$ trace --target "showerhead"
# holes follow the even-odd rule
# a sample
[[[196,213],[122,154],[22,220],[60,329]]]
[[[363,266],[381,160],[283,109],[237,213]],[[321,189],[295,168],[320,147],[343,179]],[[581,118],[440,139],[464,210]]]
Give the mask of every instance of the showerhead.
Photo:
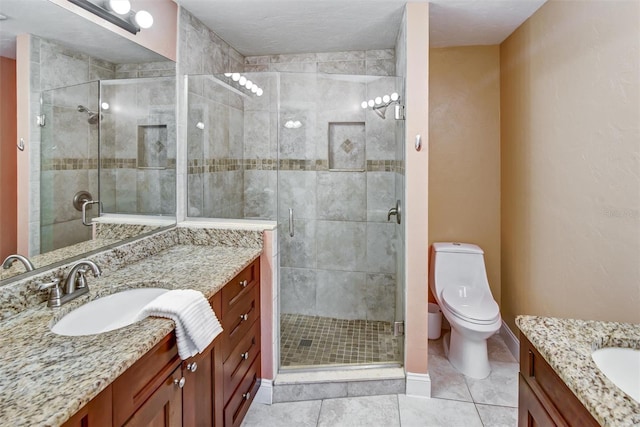
[[[78,105],[77,110],[78,112],[87,113],[89,117],[88,119],[88,123],[93,125],[94,124],[98,123],[100,117],[99,113],[91,111],[89,109],[82,105]]]

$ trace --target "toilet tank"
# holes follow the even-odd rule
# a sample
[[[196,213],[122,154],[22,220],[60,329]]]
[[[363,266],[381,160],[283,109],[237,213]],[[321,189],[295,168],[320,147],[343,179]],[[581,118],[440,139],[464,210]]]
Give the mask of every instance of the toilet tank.
[[[444,288],[450,285],[463,285],[471,287],[489,287],[484,262],[483,251],[479,246],[467,243],[447,242],[442,243],[434,243],[431,255],[431,263],[430,286],[438,301]]]

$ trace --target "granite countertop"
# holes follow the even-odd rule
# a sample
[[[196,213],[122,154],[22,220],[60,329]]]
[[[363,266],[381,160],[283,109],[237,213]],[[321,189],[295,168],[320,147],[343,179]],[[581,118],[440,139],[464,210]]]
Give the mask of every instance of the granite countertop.
[[[518,316],[516,321],[517,326],[598,422],[604,426],[640,426],[640,405],[611,382],[597,367],[591,356],[592,351],[605,347],[619,347],[640,349],[640,325],[623,323],[566,319],[532,316]]]
[[[154,255],[107,274],[97,279],[89,276],[90,293],[75,300],[58,309],[52,309],[40,304],[3,321],[0,327],[0,365],[4,370],[0,380],[0,425],[25,426],[56,426],[63,423],[96,396],[154,346],[175,327],[172,321],[159,318],[148,318],[133,325],[98,335],[74,337],[59,336],[50,331],[50,326],[67,313],[90,300],[122,290],[138,287],[190,288],[200,290],[208,299],[261,254],[260,248],[182,245],[176,245]]]

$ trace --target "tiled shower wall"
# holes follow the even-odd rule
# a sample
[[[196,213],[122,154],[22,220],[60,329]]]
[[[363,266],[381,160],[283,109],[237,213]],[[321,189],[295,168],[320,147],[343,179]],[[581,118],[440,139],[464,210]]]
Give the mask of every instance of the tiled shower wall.
[[[241,127],[237,125],[243,123],[241,100],[219,91],[215,84],[203,77],[190,78],[188,99],[184,99],[185,87],[184,75],[210,75],[242,70],[244,57],[184,8],[179,8],[178,63],[178,91],[179,105],[189,105],[179,110],[177,169],[178,188],[177,213],[178,220],[188,216],[226,217],[240,213],[242,202],[242,177],[236,161],[241,157],[242,139]],[[196,128],[197,122],[202,122],[204,129]]]
[[[187,127],[188,149],[188,213],[189,217],[243,218],[243,167],[242,157],[243,143],[243,126],[244,114],[242,97],[220,86],[210,76],[190,76],[188,82],[188,117]]]
[[[393,50],[378,51],[323,53],[246,58],[245,71],[280,71],[279,117],[264,108],[253,111],[245,109],[245,156],[278,165],[278,172],[269,170],[245,170],[245,211],[264,212],[271,216],[278,200],[277,213],[280,222],[281,312],[341,318],[393,321],[395,314],[396,284],[396,227],[386,218],[387,210],[395,205],[395,175],[402,165],[396,158],[396,124],[391,106],[386,120],[360,108],[361,101],[400,90],[395,78],[361,78],[330,74],[373,74],[394,76],[395,62]],[[289,208],[293,209],[294,237],[289,236]],[[300,121],[301,128],[285,128],[286,121]],[[348,160],[336,162],[335,156],[341,154]]]

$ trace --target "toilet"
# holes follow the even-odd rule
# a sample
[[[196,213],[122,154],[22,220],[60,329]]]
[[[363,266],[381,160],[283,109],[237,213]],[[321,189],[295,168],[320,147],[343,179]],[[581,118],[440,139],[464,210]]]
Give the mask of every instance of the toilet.
[[[487,346],[487,339],[499,330],[502,322],[498,306],[491,293],[485,269],[483,250],[476,245],[465,243],[448,242],[444,243],[434,243],[432,247],[429,280],[429,286],[451,328],[449,341],[445,336],[445,352],[451,364],[459,371],[469,377],[480,379],[487,377],[491,371],[488,359]]]

